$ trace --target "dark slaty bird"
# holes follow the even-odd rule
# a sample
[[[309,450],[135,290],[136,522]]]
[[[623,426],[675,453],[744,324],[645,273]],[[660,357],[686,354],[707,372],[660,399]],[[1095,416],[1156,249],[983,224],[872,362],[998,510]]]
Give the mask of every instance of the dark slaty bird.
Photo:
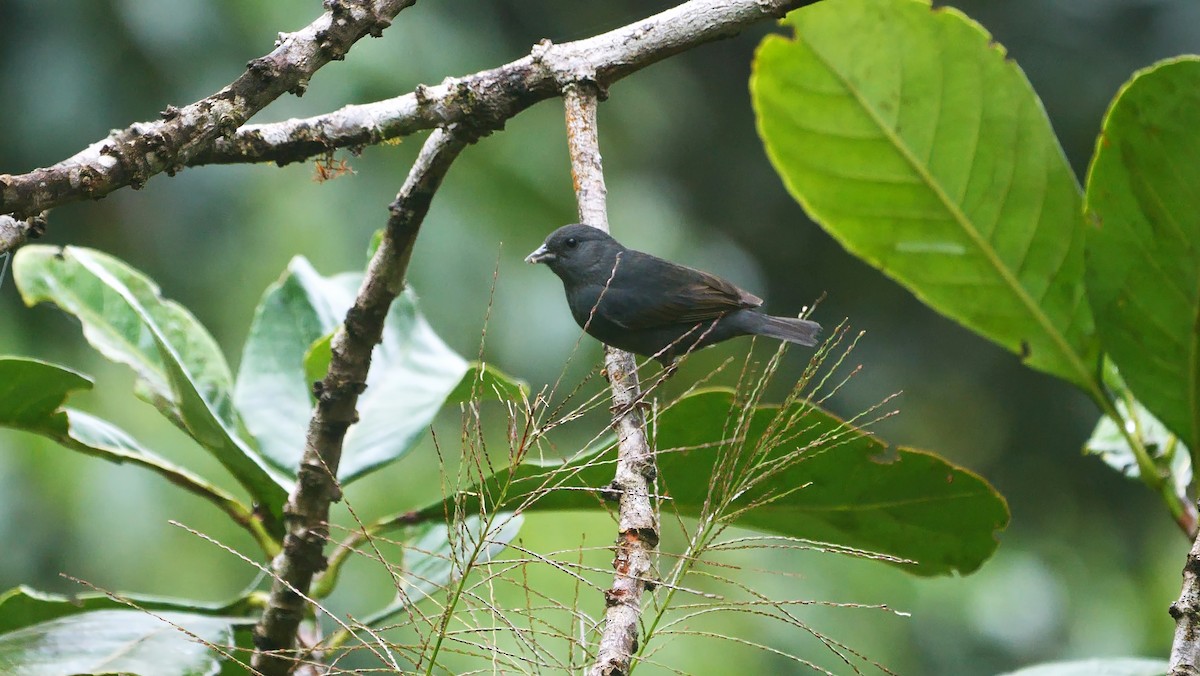
[[[543,245],[524,259],[530,263],[544,263],[562,280],[573,319],[590,335],[609,345],[645,356],[651,356],[667,367],[677,356],[741,335],[759,335],[808,346],[815,345],[821,326],[809,320],[766,315],[760,308],[763,300],[719,277],[627,248],[603,231],[583,224],[563,226],[549,235]]]

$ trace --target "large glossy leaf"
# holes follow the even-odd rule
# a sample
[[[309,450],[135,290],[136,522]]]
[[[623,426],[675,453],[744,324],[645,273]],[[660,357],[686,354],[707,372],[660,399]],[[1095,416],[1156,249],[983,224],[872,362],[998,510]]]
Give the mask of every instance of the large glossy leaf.
[[[279,469],[294,475],[305,443],[305,433],[312,410],[311,384],[302,367],[306,352],[315,340],[331,332],[344,318],[345,311],[353,302],[355,290],[353,281],[342,278],[329,279],[319,275],[304,257],[295,257],[279,280],[267,288],[255,312],[240,364],[234,396],[238,410],[242,412],[265,457]]]
[[[110,422],[85,412],[64,407],[66,400],[74,392],[92,389],[91,379],[64,367],[36,360],[12,357],[0,357],[0,427],[7,427],[42,435],[70,449],[117,463],[129,463],[149,469],[169,480],[220,504],[227,512],[249,514],[248,510],[234,498],[197,475],[173,464],[144,447],[125,431]]]
[[[1035,368],[1071,381],[1097,395],[1095,380],[1098,353],[1083,285],[1083,234],[1080,192],[1041,105],[1023,74],[984,29],[951,7],[931,10],[928,0],[827,0],[791,13],[784,22],[795,30],[792,38],[770,34],[758,49],[750,84],[760,132],[770,159],[791,193],[817,222],[849,250],[903,284],[927,304],[1013,352]]]
[[[178,612],[163,612],[154,614],[132,609],[100,610],[62,616],[0,635],[0,672],[33,676],[68,676],[76,674],[115,673],[196,676],[214,673],[221,668],[222,656],[215,646],[227,652],[234,643],[234,627],[252,620],[218,617]]]
[[[1087,237],[1087,286],[1101,341],[1137,398],[1193,449],[1200,448],[1200,256],[1200,104],[1200,57],[1185,57],[1167,61],[1140,72],[1120,91],[1106,117],[1089,173],[1086,198],[1090,224]]]
[[[236,400],[266,454],[276,466],[293,473],[303,452],[305,431],[312,412],[311,381],[327,371],[329,358],[328,335],[339,325],[352,304],[362,275],[346,274],[323,278],[302,257],[293,260],[283,278],[268,290],[259,306],[239,371]],[[359,422],[347,431],[339,471],[341,482],[348,483],[378,467],[401,458],[413,449],[442,405],[475,391],[480,398],[519,394],[521,384],[494,369],[467,362],[443,343],[419,312],[415,295],[407,289],[393,304],[386,321],[382,341],[373,354],[367,389],[359,398]],[[271,409],[261,420],[252,412]]]
[[[251,494],[255,501],[279,516],[286,497],[287,478],[267,466],[252,446],[232,402],[230,372],[212,338],[182,306],[160,298],[157,287],[143,275],[110,256],[87,249],[26,246],[17,255],[13,271],[26,303],[51,302],[80,319],[89,342],[111,360],[129,365],[138,374],[143,390],[159,409],[215,456]]]
[[[198,388],[231,422],[236,414],[230,403],[231,376],[224,358],[214,340],[201,324],[180,304],[161,298],[159,289],[150,279],[116,259],[97,251],[76,247],[61,248],[34,244],[19,250],[14,263],[14,277],[27,306],[50,301],[81,321],[85,339],[108,359],[129,366],[139,376],[140,392],[176,422],[181,424],[180,403],[170,381],[156,334],[175,349],[196,382]]]
[[[916,562],[903,567],[919,576],[973,571],[991,556],[997,545],[995,532],[1008,524],[1008,509],[1004,500],[985,480],[930,453],[906,448],[892,448],[817,408],[799,404],[787,410],[766,406],[758,408],[738,439],[731,423],[744,409],[728,390],[709,390],[686,397],[661,413],[656,425],[660,484],[670,499],[666,506],[688,517],[701,514],[714,481],[713,468],[721,454],[763,452],[760,463],[771,464],[801,448],[801,457],[769,480],[742,493],[731,506],[734,511],[757,502],[763,503],[739,515],[736,524],[786,535],[893,555]],[[495,508],[511,507],[533,493],[539,497],[529,508],[548,510],[602,509],[599,491],[613,479],[611,462],[596,463],[594,453],[585,455],[561,467],[530,462],[499,473],[471,492],[489,496]],[[446,507],[440,504],[426,510],[431,515],[442,514]]]

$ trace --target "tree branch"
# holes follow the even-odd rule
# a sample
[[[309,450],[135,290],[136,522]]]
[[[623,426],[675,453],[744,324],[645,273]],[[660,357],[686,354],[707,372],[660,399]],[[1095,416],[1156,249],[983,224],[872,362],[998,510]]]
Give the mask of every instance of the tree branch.
[[[313,576],[327,566],[323,552],[328,536],[329,505],[342,497],[336,478],[345,432],[357,419],[356,405],[359,394],[365,389],[373,347],[381,341],[384,319],[391,304],[404,288],[406,271],[415,239],[435,193],[454,159],[473,137],[461,131],[437,129],[428,138],[394,202],[389,207],[389,216],[382,241],[372,258],[354,304],[332,342],[332,357],[327,376],[313,387],[318,403],[310,423],[297,481],[284,511],[287,531],[282,552],[273,562],[273,583],[266,611],[255,629],[255,653],[252,665],[266,676],[286,674],[295,661],[289,651],[294,647],[298,627],[306,612],[306,598]]]
[[[135,124],[50,167],[18,175],[0,174],[0,213],[24,217],[64,203],[101,197],[123,186],[139,187],[158,172],[174,173],[185,167],[219,163],[296,162],[344,147],[357,151],[368,145],[451,124],[483,130],[503,129],[505,121],[537,102],[560,95],[562,83],[582,79],[594,82],[603,94],[612,83],[651,64],[701,44],[735,34],[750,25],[810,3],[815,0],[694,0],[627,26],[584,40],[556,45],[544,41],[535,46],[530,55],[509,64],[431,86],[418,86],[414,92],[375,103],[347,106],[330,114],[270,124],[238,126],[284,91],[302,93],[311,74],[331,59],[342,58],[353,42],[366,34],[377,35],[393,16],[416,0],[325,0],[334,8],[301,32],[282,36],[278,49],[252,62],[248,71],[219,93],[181,109],[167,108],[163,121]],[[0,254],[16,248],[0,238]]]
[[[694,0],[615,30],[588,39],[556,45],[544,40],[534,47],[530,55],[499,67],[456,78],[449,78],[437,86],[418,86],[414,92],[374,103],[347,106],[325,115],[270,124],[246,125],[230,138],[222,138],[192,159],[191,164],[275,162],[282,165],[320,155],[341,147],[355,150],[422,130],[455,123],[500,130],[505,121],[537,102],[560,95],[563,84],[583,79],[596,83],[603,99],[608,87],[620,79],[668,57],[716,39],[733,36],[751,24],[782,15],[814,0]]]
[[[1177,623],[1170,656],[1168,675],[1173,676],[1200,676],[1200,538],[1197,538],[1187,557],[1182,575],[1183,583],[1179,599],[1170,606],[1170,613]]]
[[[21,220],[5,215],[0,215],[0,255],[18,249],[30,240],[40,237],[44,232],[46,223],[44,216],[39,216]]]
[[[657,510],[651,499],[653,482],[657,473],[654,454],[647,437],[643,412],[639,405],[640,391],[636,362],[632,354],[608,346],[605,363],[612,393],[613,423],[618,435],[618,453],[615,478],[610,488],[619,492],[619,529],[613,566],[616,572],[612,586],[604,595],[606,607],[604,628],[591,672],[592,676],[619,676],[629,672],[632,655],[637,650],[641,612],[641,595],[650,587],[659,535]],[[599,149],[596,111],[600,95],[600,88],[593,82],[583,80],[564,87],[568,144],[580,220],[605,232],[609,231],[606,207],[606,192]]]
[[[23,219],[59,205],[88,198],[97,199],[125,186],[141,187],[151,177],[164,171],[173,175],[220,136],[231,134],[252,116],[287,91],[301,96],[313,74],[331,60],[342,60],[353,44],[366,35],[379,36],[401,10],[413,4],[416,0],[325,0],[326,12],[307,27],[293,34],[280,34],[275,50],[248,63],[246,71],[221,91],[182,108],[167,107],[160,121],[137,123],[116,132],[55,165],[19,175],[0,174],[0,213]]]

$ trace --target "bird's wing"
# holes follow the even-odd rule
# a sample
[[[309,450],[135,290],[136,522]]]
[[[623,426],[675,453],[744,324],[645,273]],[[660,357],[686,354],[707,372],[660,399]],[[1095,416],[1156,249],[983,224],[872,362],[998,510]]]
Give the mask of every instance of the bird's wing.
[[[732,311],[759,306],[763,303],[762,299],[717,276],[638,252],[629,251],[636,256],[618,264],[617,277],[602,301],[606,318],[628,329],[644,329],[683,323],[694,323],[714,319]]]

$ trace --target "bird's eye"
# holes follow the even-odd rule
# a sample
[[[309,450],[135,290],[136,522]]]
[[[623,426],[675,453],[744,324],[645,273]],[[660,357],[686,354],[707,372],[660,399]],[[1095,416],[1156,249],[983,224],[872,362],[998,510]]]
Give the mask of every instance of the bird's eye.
[[[565,240],[565,245],[569,248],[576,248],[578,244],[578,240],[574,237],[570,237]]]

